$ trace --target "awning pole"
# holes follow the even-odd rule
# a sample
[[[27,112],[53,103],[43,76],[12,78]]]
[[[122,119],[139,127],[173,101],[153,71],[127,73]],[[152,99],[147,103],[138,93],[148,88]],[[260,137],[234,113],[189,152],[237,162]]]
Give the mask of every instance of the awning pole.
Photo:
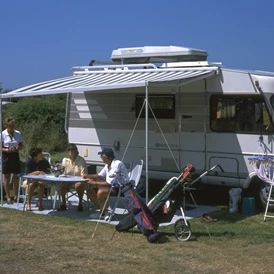
[[[145,99],[146,97],[145,112],[146,121],[145,126],[145,159],[145,164],[146,172],[145,170],[146,178],[146,204],[148,204],[148,195],[149,191],[148,186],[148,84],[146,81],[146,87],[145,85],[146,90],[146,94]]]

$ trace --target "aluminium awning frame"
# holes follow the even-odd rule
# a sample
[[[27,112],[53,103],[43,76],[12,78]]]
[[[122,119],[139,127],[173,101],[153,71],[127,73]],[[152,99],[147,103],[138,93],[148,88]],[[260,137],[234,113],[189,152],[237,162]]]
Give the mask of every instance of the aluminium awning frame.
[[[164,85],[164,81],[168,85],[173,85],[178,86],[182,80],[188,80],[195,81],[206,78],[218,73],[218,67],[198,67],[184,68],[144,69],[121,69],[126,66],[116,66],[115,70],[111,68],[106,70],[88,70],[89,67],[79,67],[78,71],[74,71],[74,75],[62,78],[29,85],[1,95],[3,99],[18,97],[36,96],[56,94],[67,93],[72,93],[116,89],[120,89],[138,87],[144,87],[148,84]],[[91,67],[93,69],[99,67]]]
[[[85,66],[72,68],[73,75],[66,77],[34,84],[23,87],[4,94],[0,94],[0,113],[2,118],[2,99],[20,97],[37,96],[58,94],[67,93],[90,92],[94,91],[140,87],[144,87],[146,96],[145,119],[146,142],[145,152],[146,158],[145,162],[146,186],[146,202],[148,202],[148,103],[148,87],[153,85],[162,86],[180,86],[210,77],[219,73],[219,67],[214,66],[202,67],[174,68],[168,68],[158,69],[152,64],[141,64],[139,65],[118,65],[90,67]],[[0,142],[0,156],[1,200],[1,205],[3,205],[3,191],[2,156],[2,142]],[[0,128],[2,133],[2,119],[0,119]],[[143,68],[135,68],[139,66]]]

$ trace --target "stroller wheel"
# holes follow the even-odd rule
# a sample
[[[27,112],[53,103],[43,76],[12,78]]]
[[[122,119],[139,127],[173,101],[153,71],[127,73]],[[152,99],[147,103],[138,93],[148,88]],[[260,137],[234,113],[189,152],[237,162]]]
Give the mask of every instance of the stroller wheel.
[[[191,236],[191,231],[189,222],[183,219],[180,219],[176,221],[174,225],[175,235],[176,239],[180,241],[187,241]]]
[[[178,224],[175,228],[175,236],[177,240],[182,241],[187,241],[191,236],[191,231],[190,227],[184,224]]]

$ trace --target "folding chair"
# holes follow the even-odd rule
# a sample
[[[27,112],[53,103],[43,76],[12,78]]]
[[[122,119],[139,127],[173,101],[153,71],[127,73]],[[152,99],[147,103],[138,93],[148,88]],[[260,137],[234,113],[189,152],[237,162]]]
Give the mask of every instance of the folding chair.
[[[75,187],[75,183],[74,182],[71,186],[71,188],[67,191],[66,198],[68,204],[70,198],[76,197],[79,201],[79,196],[77,192]],[[85,190],[82,200],[82,202],[86,203],[87,205],[88,212],[89,212],[90,206],[89,201],[86,195]]]
[[[134,183],[134,187],[136,188],[140,180],[143,166],[143,160],[139,160],[141,161],[138,163],[136,163],[132,162],[130,166],[130,170],[128,174],[129,180],[129,181],[133,181],[131,182]]]
[[[20,178],[19,181],[17,204],[17,209],[19,209],[19,203],[20,199],[23,199],[23,211],[25,211],[25,208],[28,194],[28,190],[29,184],[24,185],[24,181],[22,177],[22,176],[19,175]],[[46,195],[46,199],[47,201],[49,196],[52,201],[51,189],[51,185],[46,183],[45,188],[47,190]],[[51,154],[47,152],[42,152],[43,157],[51,164]],[[28,154],[26,157],[26,161],[28,156]]]
[[[68,191],[66,196],[67,202],[70,198],[74,197],[78,198],[79,201],[79,197],[75,187],[75,184],[72,184],[72,186]],[[88,202],[85,198],[85,192],[82,199],[82,203],[83,202],[89,203]]]
[[[48,183],[46,184],[45,185],[44,196],[45,194],[48,200],[49,195],[52,201],[51,186],[51,185],[52,184]],[[42,152],[43,157],[48,161],[51,166],[51,154],[47,152]]]
[[[130,170],[128,174],[128,182],[134,185],[135,190],[140,180],[143,166],[143,160],[139,160],[141,161],[138,163],[132,162],[130,166]],[[118,190],[118,194],[117,194],[115,203],[111,213],[108,220],[110,222],[112,218],[115,214],[115,211],[117,207],[119,200],[122,199],[121,194],[121,187],[119,187]]]

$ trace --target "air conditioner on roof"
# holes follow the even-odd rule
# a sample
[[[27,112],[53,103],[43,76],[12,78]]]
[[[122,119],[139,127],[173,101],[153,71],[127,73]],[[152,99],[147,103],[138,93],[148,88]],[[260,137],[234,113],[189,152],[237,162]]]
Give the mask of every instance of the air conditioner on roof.
[[[113,62],[118,62],[124,64],[152,63],[178,62],[187,61],[206,61],[208,55],[206,51],[198,49],[189,48],[174,46],[143,46],[145,47],[127,48],[119,48],[112,51],[111,58]]]

